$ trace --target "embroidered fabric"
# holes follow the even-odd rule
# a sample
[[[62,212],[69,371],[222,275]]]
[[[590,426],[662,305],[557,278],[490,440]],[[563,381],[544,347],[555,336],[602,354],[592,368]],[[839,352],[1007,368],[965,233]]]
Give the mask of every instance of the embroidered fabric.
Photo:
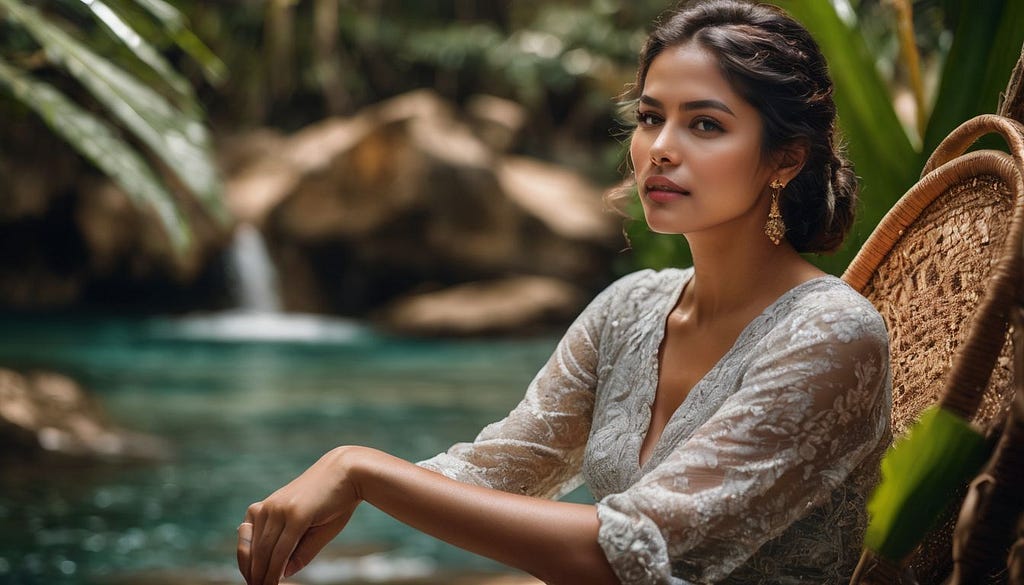
[[[870,303],[834,276],[819,277],[789,290],[749,324],[723,358],[696,384],[669,421],[645,465],[639,466],[640,448],[647,429],[658,380],[658,353],[667,317],[693,269],[634,272],[605,289],[578,317],[528,388],[525,398],[506,418],[484,428],[473,443],[461,443],[420,465],[460,481],[538,497],[559,497],[585,481],[598,502],[599,542],[621,582],[628,585],[707,583],[846,583],[856,563],[866,522],[865,500],[877,480],[879,459],[890,441],[891,381],[889,375],[887,337],[883,321]]]

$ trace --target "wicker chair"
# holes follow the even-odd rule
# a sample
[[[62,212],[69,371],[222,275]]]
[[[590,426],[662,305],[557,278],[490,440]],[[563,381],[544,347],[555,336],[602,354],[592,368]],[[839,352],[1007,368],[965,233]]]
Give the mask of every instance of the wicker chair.
[[[1016,394],[999,442],[987,466],[971,483],[959,516],[954,533],[952,554],[954,563],[952,576],[947,585],[968,585],[978,583],[1008,583],[1012,585],[1024,585],[1024,480],[1024,378],[1021,374],[1024,370],[1024,308],[1018,301],[1013,316],[1013,341],[1015,353],[1014,365]]]
[[[1021,297],[1022,236],[1024,232],[1024,126],[1005,115],[982,115],[961,125],[940,144],[925,166],[920,180],[885,216],[842,277],[875,304],[887,323],[890,335],[893,382],[893,435],[903,434],[925,408],[937,402],[986,431],[996,433],[1003,427],[1014,394],[1012,346],[1007,318]],[[905,561],[920,584],[942,583],[952,572],[951,539],[960,502]],[[900,580],[895,567],[874,566],[866,571],[862,565],[852,583],[893,583]],[[1009,146],[1009,152],[985,150],[963,154],[978,138],[989,133],[1001,134]],[[1021,64],[1017,63],[1017,89],[1000,108],[1000,114],[1018,111],[1024,102],[1019,83]]]

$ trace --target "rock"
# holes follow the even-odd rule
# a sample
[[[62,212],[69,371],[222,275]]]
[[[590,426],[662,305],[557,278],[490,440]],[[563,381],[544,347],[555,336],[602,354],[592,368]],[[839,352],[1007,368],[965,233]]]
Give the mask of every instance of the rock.
[[[228,206],[242,219],[261,227],[279,271],[285,309],[360,315],[378,309],[424,285],[436,288],[517,275],[548,276],[594,290],[605,284],[618,239],[617,218],[602,212],[601,189],[567,169],[501,152],[510,138],[479,138],[499,126],[511,136],[522,122],[513,104],[477,97],[470,114],[462,116],[433,92],[422,90],[394,98],[346,118],[332,118],[308,127],[283,141],[271,154],[258,158],[227,181]]]
[[[425,335],[474,335],[515,333],[547,323],[559,323],[572,318],[582,303],[583,292],[564,281],[550,278],[521,276],[491,281],[462,284],[435,292],[415,295],[398,300],[381,315],[380,322],[387,329],[406,334]]]
[[[353,579],[347,578],[335,580],[319,578],[315,579],[304,579],[301,572],[296,575],[280,583],[280,585],[447,585],[544,585],[541,581],[527,575],[443,572],[433,576],[405,578],[379,578],[371,575],[365,579]],[[165,569],[117,575],[92,579],[98,585],[243,585],[242,577],[220,571],[207,571],[183,569],[177,570]]]
[[[56,200],[64,197],[73,189],[82,171],[82,159],[36,117],[14,114],[0,106],[0,118],[4,121],[0,128],[0,144],[16,146],[2,149],[3,156],[0,160],[0,183],[4,186],[0,192],[0,232],[5,231],[8,223],[43,218]]]
[[[599,243],[608,241],[614,226],[600,205],[601,191],[578,174],[552,164],[524,157],[510,157],[503,158],[498,169],[500,185],[506,194],[526,211],[543,222],[552,232],[565,238]]]
[[[481,140],[493,151],[499,153],[508,152],[517,139],[522,130],[528,116],[527,111],[520,105],[509,100],[487,95],[476,95],[469,98],[465,107],[469,123],[475,135]]]
[[[279,150],[286,140],[286,136],[273,128],[257,128],[231,135],[218,137],[215,153],[219,170],[226,175],[232,176],[261,158],[266,157]]]
[[[0,271],[0,305],[22,308],[45,308],[66,306],[79,299],[83,285],[83,278],[76,273],[66,274],[53,272],[45,263],[46,259],[37,254],[31,254],[28,258],[21,261],[17,267],[4,266]]]
[[[49,372],[35,372],[25,375],[6,369],[0,369],[0,444],[4,445],[3,452],[27,454],[51,453],[74,457],[132,459],[164,459],[170,455],[170,449],[163,441],[154,437],[117,428],[107,421],[99,405],[75,382],[66,376]]]
[[[176,254],[165,230],[154,214],[131,204],[126,194],[109,180],[101,177],[80,177],[76,194],[52,202],[42,218],[23,218],[9,225],[0,224],[0,251],[6,259],[0,270],[0,305],[25,310],[35,310],[71,306],[92,301],[117,303],[124,299],[89,298],[89,293],[100,286],[117,292],[137,302],[145,286],[164,295],[173,303],[207,270],[227,242],[228,230],[194,206],[183,205],[191,230],[190,247]]]

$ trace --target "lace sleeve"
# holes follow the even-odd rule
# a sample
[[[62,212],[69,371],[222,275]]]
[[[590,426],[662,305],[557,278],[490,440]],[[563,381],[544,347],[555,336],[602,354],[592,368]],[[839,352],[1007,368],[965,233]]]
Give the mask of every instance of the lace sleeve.
[[[419,464],[425,467],[459,481],[515,493],[547,498],[558,497],[580,485],[579,473],[584,449],[590,430],[595,394],[599,338],[616,290],[630,285],[626,276],[598,295],[569,328],[552,355],[530,384],[524,398],[506,418],[484,428],[472,443],[458,443],[445,452]]]
[[[824,501],[889,433],[888,353],[885,329],[878,314],[859,306],[835,308],[776,327],[765,339],[761,351],[744,374],[738,391],[703,425],[659,465],[628,490],[607,497],[597,504],[601,524],[599,542],[623,584],[673,584],[672,574],[703,583],[721,581],[766,543]]]

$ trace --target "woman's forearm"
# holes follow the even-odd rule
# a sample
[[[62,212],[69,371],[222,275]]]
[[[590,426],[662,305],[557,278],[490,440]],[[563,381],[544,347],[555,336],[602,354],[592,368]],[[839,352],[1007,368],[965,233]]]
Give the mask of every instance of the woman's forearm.
[[[614,585],[618,583],[598,543],[598,520],[595,506],[558,502],[518,495],[461,483],[379,451],[360,447],[343,447],[332,452],[342,473],[351,480],[360,498],[402,522],[423,532],[459,547],[525,571],[552,585],[585,583]]]

